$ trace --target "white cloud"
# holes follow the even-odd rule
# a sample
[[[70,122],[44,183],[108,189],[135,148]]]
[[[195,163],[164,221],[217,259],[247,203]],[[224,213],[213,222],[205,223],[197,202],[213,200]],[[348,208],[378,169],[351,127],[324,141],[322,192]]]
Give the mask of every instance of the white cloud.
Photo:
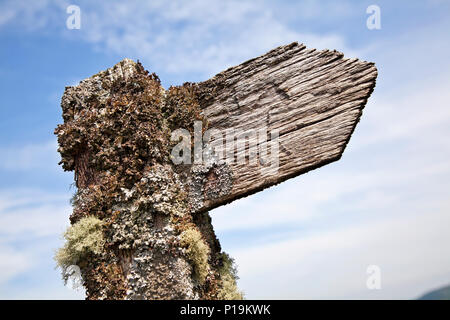
[[[370,172],[367,167],[357,168],[353,167],[351,157],[358,156],[358,150],[346,151],[348,162],[342,159],[340,163],[333,164],[284,183],[255,195],[236,201],[228,205],[215,209],[212,213],[213,220],[216,230],[222,233],[239,230],[248,230],[283,226],[302,225],[319,220],[325,224],[328,217],[338,210],[348,215],[355,212],[373,212],[378,210],[384,212],[391,206],[395,208],[400,204],[403,210],[425,205],[424,210],[430,203],[424,202],[424,197],[414,197],[415,193],[421,190],[425,193],[429,187],[438,189],[447,186],[447,179],[438,179],[450,174],[450,165],[444,161],[421,166],[423,159],[418,152],[410,155],[411,159],[400,168],[396,166],[390,167],[389,155],[383,157],[375,164],[370,166]],[[436,196],[427,195],[428,200],[440,199],[441,193]],[[425,181],[433,181],[431,186]]]
[[[0,285],[16,276],[28,270],[31,266],[33,264],[30,258],[27,254],[21,253],[6,246],[0,245]]]
[[[23,300],[81,300],[85,298],[84,290],[75,290],[66,286],[63,286],[55,282],[46,283],[42,283],[37,286],[21,287],[15,286],[8,286],[0,289],[0,298],[7,300],[14,300],[18,299]]]
[[[65,9],[67,2],[37,1],[33,6],[23,2],[9,1],[0,8],[4,13],[4,18],[0,17],[0,25],[14,22],[25,26],[30,31],[53,27],[66,37],[78,39],[91,43],[98,49],[141,60],[147,68],[153,71],[161,71],[179,75],[185,75],[192,72],[207,78],[227,68],[264,53],[277,46],[295,41],[302,42],[308,46],[320,49],[328,48],[341,50],[349,57],[356,57],[359,53],[347,47],[344,38],[337,34],[316,34],[291,28],[273,13],[281,7],[292,12],[297,11],[297,18],[302,17],[308,19],[317,14],[331,16],[335,14],[339,16],[348,11],[343,9],[346,5],[337,6],[327,2],[319,13],[316,3],[310,2],[292,8],[292,3],[277,4],[276,9],[272,4],[264,3],[257,5],[250,1],[209,1],[193,0],[191,1],[153,1],[149,2],[135,1],[120,2],[112,1],[93,4],[89,1],[80,1],[81,15],[81,29],[76,31],[66,30],[64,22],[67,17]]]
[[[71,294],[64,286],[52,257],[56,249],[62,245],[62,233],[70,223],[68,219],[71,209],[69,204],[70,194],[55,194],[39,190],[23,189],[8,190],[2,189],[0,195],[0,297],[4,299],[21,298],[31,298],[36,299],[57,297],[56,293],[60,291],[61,297],[72,298],[81,298],[84,293],[80,292]],[[29,288],[19,288],[24,283],[29,283]],[[51,288],[51,292],[41,292],[46,287]]]
[[[56,140],[37,144],[30,144],[21,146],[3,147],[0,148],[0,169],[12,171],[18,171],[42,169],[47,170],[53,170],[57,169],[60,170],[57,165],[60,159],[60,158],[57,152],[57,145]]]
[[[23,27],[28,31],[33,31],[42,30],[52,24],[57,24],[59,20],[65,21],[66,14],[65,9],[68,5],[68,1],[63,0],[61,1],[43,0],[27,1],[5,0],[0,5],[0,28],[10,25],[15,25]]]
[[[32,207],[10,210],[7,213],[1,212],[0,219],[0,242],[5,238],[10,240],[17,239],[25,240],[52,235],[56,235],[60,236],[64,230],[64,226],[68,225],[68,217],[71,211],[71,207],[68,205],[42,203],[36,207]]]
[[[300,235],[290,240],[252,248],[237,249],[232,253],[238,262],[241,279],[240,285],[247,293],[249,298],[330,299],[342,298],[359,299],[385,298],[404,299],[415,298],[434,285],[438,286],[446,283],[450,274],[450,258],[445,254],[450,237],[446,230],[450,220],[449,215],[444,211],[413,214],[404,214],[398,216],[394,215],[381,221],[369,220],[350,226],[335,228],[331,226],[328,230],[304,236]],[[382,290],[377,291],[368,290],[366,286],[366,267],[373,264],[380,266],[382,279]],[[330,219],[332,225],[335,219]]]
[[[16,189],[14,190],[0,190],[0,243],[10,243],[16,241],[20,241],[38,239],[43,237],[52,236],[59,238],[69,223],[68,218],[72,210],[69,204],[70,194],[54,194],[38,190]]]
[[[89,40],[106,50],[110,50],[122,55],[133,55],[144,61],[151,70],[154,64],[162,71],[181,74],[191,72],[196,72],[209,77],[229,67],[261,54],[279,45],[296,41],[303,42],[309,46],[321,49],[328,48],[344,50],[348,55],[356,55],[354,51],[348,49],[342,37],[336,34],[318,35],[291,29],[281,21],[275,18],[268,7],[256,6],[252,3],[239,1],[211,1],[206,6],[204,1],[195,0],[187,2],[152,2],[145,5],[141,2],[109,3],[101,10],[85,11],[86,25],[83,31]]]

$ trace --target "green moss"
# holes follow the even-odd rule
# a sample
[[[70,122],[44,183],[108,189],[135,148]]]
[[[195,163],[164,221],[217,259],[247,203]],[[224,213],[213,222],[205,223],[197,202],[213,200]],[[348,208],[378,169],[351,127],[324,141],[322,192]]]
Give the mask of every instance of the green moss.
[[[226,253],[221,254],[222,265],[219,271],[220,276],[221,280],[221,287],[218,292],[217,298],[221,300],[243,300],[244,296],[242,292],[238,289],[237,284],[237,270],[234,264],[234,260]]]
[[[198,230],[193,228],[190,228],[181,233],[181,245],[187,247],[187,256],[193,265],[195,274],[194,273],[194,278],[202,285],[205,281],[209,271],[209,266],[208,262],[210,251],[208,246],[203,239],[201,234]]]
[[[67,280],[67,275],[65,274],[68,268],[72,265],[76,265],[87,255],[91,253],[95,254],[99,254],[102,252],[104,244],[103,232],[102,230],[103,222],[95,217],[90,216],[81,219],[76,223],[68,228],[64,234],[64,237],[66,241],[65,245],[56,252],[55,259],[58,265],[62,270],[64,279]]]

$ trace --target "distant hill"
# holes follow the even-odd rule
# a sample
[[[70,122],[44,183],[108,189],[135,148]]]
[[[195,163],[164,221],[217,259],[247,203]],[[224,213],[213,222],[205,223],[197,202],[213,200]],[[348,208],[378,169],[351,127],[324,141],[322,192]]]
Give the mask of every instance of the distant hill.
[[[450,285],[439,289],[437,289],[427,293],[419,298],[417,299],[420,300],[450,300]]]

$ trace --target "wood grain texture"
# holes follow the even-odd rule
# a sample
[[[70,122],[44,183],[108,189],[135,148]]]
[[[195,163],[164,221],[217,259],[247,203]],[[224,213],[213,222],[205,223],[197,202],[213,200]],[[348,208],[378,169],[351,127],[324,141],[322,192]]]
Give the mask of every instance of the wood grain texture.
[[[340,159],[347,144],[360,118],[364,107],[375,86],[377,70],[374,64],[356,59],[345,59],[342,53],[336,51],[308,49],[303,44],[294,43],[279,47],[265,54],[224,71],[207,81],[200,83],[202,112],[208,120],[209,126],[222,132],[226,130],[245,131],[267,128],[268,132],[279,131],[279,167],[277,173],[269,174],[262,161],[239,163],[237,161],[229,162],[233,178],[231,191],[224,195],[204,199],[202,207],[197,211],[209,210],[234,200],[254,193],[311,170]],[[219,141],[215,148],[220,149],[222,145]],[[259,143],[260,148],[265,143]]]

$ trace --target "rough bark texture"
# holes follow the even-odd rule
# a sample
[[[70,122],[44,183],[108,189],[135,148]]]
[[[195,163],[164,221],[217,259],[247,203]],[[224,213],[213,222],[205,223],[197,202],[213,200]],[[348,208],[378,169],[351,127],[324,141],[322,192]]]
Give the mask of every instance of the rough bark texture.
[[[301,44],[293,43],[286,46],[279,47],[259,57],[227,70],[206,81],[199,84],[203,93],[201,103],[203,115],[207,118],[210,127],[224,132],[228,129],[244,132],[266,128],[268,132],[279,131],[279,166],[277,172],[271,172],[271,166],[260,161],[239,163],[238,161],[228,162],[233,176],[232,189],[225,194],[206,196],[196,199],[199,211],[208,210],[253,193],[334,161],[340,158],[361,115],[368,98],[374,89],[377,75],[377,70],[373,64],[355,59],[344,59],[342,53],[335,51],[307,49]],[[270,149],[270,137],[260,145],[255,136],[250,136],[249,144],[253,143],[259,149]],[[238,151],[236,147],[233,151],[237,159],[239,151],[248,153],[248,149]],[[224,152],[219,146],[219,152]],[[204,190],[208,186],[201,186]]]
[[[353,59],[343,59],[342,53],[310,50],[298,43],[273,49],[264,55],[227,70],[204,82],[163,89],[156,75],[147,73],[139,63],[126,59],[111,68],[83,81],[77,87],[67,87],[62,99],[64,123],[56,129],[63,168],[74,172],[78,190],[73,202],[72,226],[86,218],[93,216],[101,220],[104,238],[91,245],[103,244],[103,251],[89,251],[89,246],[73,254],[66,248],[78,248],[70,238],[60,257],[63,270],[73,263],[80,267],[88,299],[199,299],[242,298],[235,284],[235,270],[229,257],[222,251],[214,232],[208,210],[263,189],[310,170],[339,159],[361,115],[362,109],[374,87],[377,71],[373,64]],[[192,133],[196,121],[204,125],[202,134],[208,129],[217,129],[221,138],[215,135],[211,140],[200,145],[204,161],[192,164],[175,165],[171,160],[171,150],[177,142],[171,141],[171,131],[183,127]],[[225,147],[222,133],[232,131],[242,135],[262,129],[266,132],[260,135],[249,135],[242,149]],[[210,148],[231,156],[226,159],[211,155]],[[267,156],[277,153],[278,167]],[[279,139],[267,134],[278,130]],[[256,152],[257,157],[252,157],[248,152]],[[82,234],[89,234],[90,230],[81,230]]]

